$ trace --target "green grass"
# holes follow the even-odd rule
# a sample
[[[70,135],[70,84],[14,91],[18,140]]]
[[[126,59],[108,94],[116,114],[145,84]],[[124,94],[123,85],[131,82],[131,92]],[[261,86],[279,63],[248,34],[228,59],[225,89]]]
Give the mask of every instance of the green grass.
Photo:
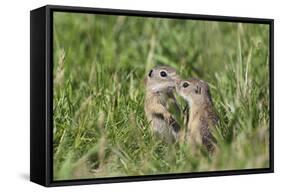
[[[54,114],[53,147],[54,155],[54,179],[58,180],[154,174],[259,168],[269,167],[269,31],[269,25],[202,21],[142,18],[138,17],[123,17],[68,13],[54,13]],[[175,67],[183,78],[197,77],[209,82],[214,103],[221,120],[214,133],[218,141],[219,152],[211,158],[204,153],[192,154],[185,143],[170,145],[162,143],[153,137],[149,131],[149,126],[144,114],[144,79],[149,69],[159,63],[163,63]]]

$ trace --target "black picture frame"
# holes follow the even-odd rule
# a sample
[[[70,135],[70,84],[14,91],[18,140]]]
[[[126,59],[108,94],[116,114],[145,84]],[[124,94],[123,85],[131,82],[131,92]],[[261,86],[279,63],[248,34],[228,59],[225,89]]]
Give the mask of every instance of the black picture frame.
[[[265,173],[274,173],[274,97],[274,81],[273,73],[274,67],[274,19],[268,19],[220,16],[202,15],[177,13],[157,12],[96,8],[47,5],[46,6],[30,11],[30,104],[30,180],[44,186],[51,186],[74,185],[120,182],[142,181],[151,180],[173,179],[233,175]],[[58,181],[53,181],[53,165],[52,158],[53,154],[52,143],[53,139],[52,134],[53,110],[52,112],[53,98],[53,70],[53,33],[53,14],[56,11],[67,12],[119,15],[148,17],[167,18],[188,19],[197,20],[220,21],[268,24],[270,27],[270,55],[269,59],[270,75],[270,162],[270,168],[236,170],[187,173],[158,175],[134,176],[125,177],[105,178]]]

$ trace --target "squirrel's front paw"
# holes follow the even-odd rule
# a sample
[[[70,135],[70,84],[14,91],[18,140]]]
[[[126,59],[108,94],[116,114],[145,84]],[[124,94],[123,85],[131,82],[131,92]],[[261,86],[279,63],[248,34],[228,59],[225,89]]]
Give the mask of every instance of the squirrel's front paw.
[[[175,121],[171,114],[169,113],[165,113],[164,116],[165,121],[170,125]]]

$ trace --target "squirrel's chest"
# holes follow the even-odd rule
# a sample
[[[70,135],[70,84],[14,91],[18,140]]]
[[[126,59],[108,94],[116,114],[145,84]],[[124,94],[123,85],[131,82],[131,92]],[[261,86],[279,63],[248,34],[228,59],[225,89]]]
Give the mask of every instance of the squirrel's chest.
[[[186,137],[188,142],[197,143],[197,144],[201,144],[202,139],[201,138],[200,130],[201,128],[201,123],[200,119],[199,114],[193,114],[193,116],[190,114],[189,120],[187,126],[187,133]]]
[[[200,126],[202,122],[203,117],[204,118],[200,112],[198,111],[192,111],[192,109],[189,115],[189,118],[187,126],[188,132],[193,133],[193,134],[200,133],[200,127],[202,126]]]

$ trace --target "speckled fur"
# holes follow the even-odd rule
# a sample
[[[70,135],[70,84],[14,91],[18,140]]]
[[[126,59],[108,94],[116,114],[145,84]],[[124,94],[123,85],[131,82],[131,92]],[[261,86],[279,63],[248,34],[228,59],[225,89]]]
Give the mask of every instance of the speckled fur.
[[[192,79],[188,80],[183,80],[178,83],[177,90],[180,95],[189,103],[189,111],[187,114],[189,118],[187,126],[187,138],[186,136],[187,141],[191,146],[193,148],[204,145],[206,147],[207,151],[212,152],[215,150],[215,138],[213,137],[211,129],[216,125],[219,119],[215,112],[213,105],[211,96],[208,84],[202,80],[196,79]],[[189,86],[186,88],[182,87],[184,82],[188,82]]]
[[[153,73],[150,77],[149,75],[146,80],[146,89],[145,104],[144,108],[147,119],[150,123],[150,126],[153,133],[168,143],[173,143],[178,140],[180,127],[179,125],[173,116],[169,111],[169,105],[174,105],[179,110],[176,100],[174,96],[173,92],[175,85],[175,80],[177,77],[174,69],[166,66],[160,66],[152,69]],[[167,72],[169,78],[160,78],[158,73],[164,70]]]

